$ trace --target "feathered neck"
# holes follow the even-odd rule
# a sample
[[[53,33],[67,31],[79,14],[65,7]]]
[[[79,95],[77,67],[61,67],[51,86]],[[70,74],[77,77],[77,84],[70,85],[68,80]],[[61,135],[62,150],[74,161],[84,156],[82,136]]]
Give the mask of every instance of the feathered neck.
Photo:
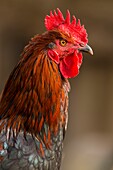
[[[14,130],[16,137],[20,131],[24,131],[24,133],[28,132],[35,136],[39,138],[43,136],[43,140],[46,144],[50,142],[51,137],[51,133],[57,134],[59,126],[63,126],[64,121],[62,121],[63,119],[61,116],[60,109],[61,103],[61,99],[64,100],[64,94],[63,85],[64,81],[59,71],[57,64],[49,59],[45,48],[46,44],[42,45],[41,40],[43,43],[41,36],[35,36],[31,41],[25,48],[22,54],[22,58],[11,74],[6,84],[0,103],[0,115],[2,122],[0,127],[1,131],[6,123],[6,130],[10,129]],[[46,133],[47,130],[47,135]]]

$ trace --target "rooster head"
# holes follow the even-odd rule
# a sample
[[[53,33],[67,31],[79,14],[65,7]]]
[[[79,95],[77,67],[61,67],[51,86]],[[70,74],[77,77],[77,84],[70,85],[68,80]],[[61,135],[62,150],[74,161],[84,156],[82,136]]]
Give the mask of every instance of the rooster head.
[[[82,63],[82,51],[90,53],[92,55],[93,55],[93,51],[89,45],[87,45],[88,42],[86,29],[85,29],[83,24],[82,27],[79,19],[77,23],[75,16],[73,16],[73,19],[71,23],[70,20],[70,13],[68,9],[67,11],[66,18],[65,20],[60,10],[57,7],[57,14],[55,10],[54,13],[50,12],[50,17],[48,14],[45,18],[45,23],[46,29],[50,32],[56,32],[61,35],[57,37],[56,37],[52,43],[51,41],[48,45],[48,55],[50,58],[51,59],[59,65],[59,68],[62,75],[66,78],[71,78],[77,76],[79,72],[79,69]]]

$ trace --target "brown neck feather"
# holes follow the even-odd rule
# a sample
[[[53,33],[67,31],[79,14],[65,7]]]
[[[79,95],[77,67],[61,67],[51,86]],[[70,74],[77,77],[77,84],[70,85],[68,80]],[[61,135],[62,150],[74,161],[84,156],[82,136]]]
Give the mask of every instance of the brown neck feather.
[[[38,136],[40,132],[44,129],[43,125],[47,124],[48,128],[49,128],[48,133],[48,141],[50,137],[50,133],[57,133],[58,127],[61,120],[60,111],[60,106],[61,96],[64,101],[64,90],[62,89],[63,83],[57,64],[49,59],[47,55],[46,48],[47,42],[44,46],[44,39],[48,40],[46,36],[42,37],[43,36],[35,36],[31,41],[25,48],[20,61],[11,74],[6,84],[0,103],[0,116],[3,122],[0,127],[1,131],[6,119],[7,119],[6,131],[8,127],[16,131],[16,136],[20,130],[34,134],[36,136]]]

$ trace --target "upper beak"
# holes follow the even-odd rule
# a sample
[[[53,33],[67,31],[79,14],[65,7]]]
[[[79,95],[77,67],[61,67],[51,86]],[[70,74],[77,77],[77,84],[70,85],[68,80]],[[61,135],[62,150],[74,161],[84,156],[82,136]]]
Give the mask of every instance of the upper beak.
[[[92,55],[93,55],[93,51],[91,47],[89,45],[85,45],[87,46],[81,47],[80,46],[79,51],[87,52],[88,53]]]

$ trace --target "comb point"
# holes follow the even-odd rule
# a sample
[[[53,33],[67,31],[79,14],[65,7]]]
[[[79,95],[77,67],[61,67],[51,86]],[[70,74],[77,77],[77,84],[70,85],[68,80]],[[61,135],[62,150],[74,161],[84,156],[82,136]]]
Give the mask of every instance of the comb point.
[[[70,13],[68,9],[66,15],[65,23],[70,24]]]
[[[76,24],[76,19],[74,15],[72,17],[72,25],[75,26]]]
[[[58,7],[57,9],[58,15],[61,20],[64,21],[64,18],[62,13]]]

